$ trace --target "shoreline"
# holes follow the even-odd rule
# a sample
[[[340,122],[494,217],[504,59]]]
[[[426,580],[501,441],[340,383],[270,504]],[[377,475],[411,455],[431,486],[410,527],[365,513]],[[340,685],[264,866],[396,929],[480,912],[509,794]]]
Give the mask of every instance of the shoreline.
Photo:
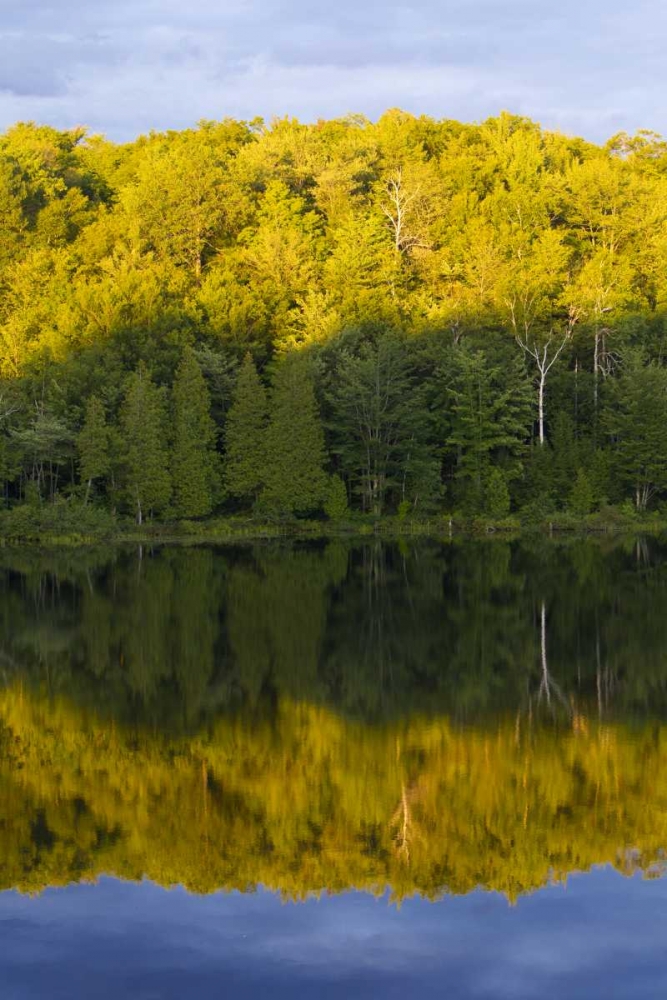
[[[657,515],[604,517],[598,514],[580,518],[561,514],[531,524],[514,517],[496,521],[484,518],[470,519],[447,515],[421,519],[402,519],[396,516],[373,518],[358,517],[343,521],[263,521],[232,517],[193,522],[153,522],[139,527],[121,523],[113,529],[81,532],[29,529],[20,534],[0,534],[0,548],[74,547],[91,545],[160,544],[207,544],[279,540],[310,541],[333,539],[350,540],[424,538],[444,540],[461,539],[547,537],[572,538],[656,536],[667,532],[667,519]]]

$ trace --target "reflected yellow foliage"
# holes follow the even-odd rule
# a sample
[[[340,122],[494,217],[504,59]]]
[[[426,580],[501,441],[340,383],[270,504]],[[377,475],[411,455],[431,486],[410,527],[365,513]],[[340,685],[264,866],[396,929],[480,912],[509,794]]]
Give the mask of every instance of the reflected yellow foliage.
[[[414,717],[375,726],[345,720],[328,710],[282,698],[270,715],[222,717],[194,735],[172,737],[161,731],[132,731],[71,706],[65,699],[50,700],[17,684],[0,695],[0,886],[29,892],[109,873],[128,879],[147,877],[166,886],[180,882],[193,892],[252,888],[260,884],[296,900],[314,892],[338,892],[352,887],[374,892],[390,890],[397,901],[415,892],[433,898],[445,893],[466,893],[479,886],[504,893],[510,899],[597,863],[610,863],[623,872],[660,869],[667,838],[667,728],[653,724],[638,730],[580,715],[566,727],[532,725],[528,716],[511,717],[483,728],[458,728],[450,719]]]

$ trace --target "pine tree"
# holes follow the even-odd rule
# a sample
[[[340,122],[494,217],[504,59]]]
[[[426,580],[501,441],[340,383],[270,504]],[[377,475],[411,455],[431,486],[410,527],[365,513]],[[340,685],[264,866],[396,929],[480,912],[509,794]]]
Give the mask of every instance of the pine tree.
[[[109,472],[111,466],[109,448],[109,432],[103,405],[99,398],[93,395],[87,400],[84,424],[77,438],[77,448],[79,459],[79,466],[81,481],[86,483],[86,500],[88,499],[93,481],[105,477]]]
[[[627,350],[621,375],[617,381],[613,395],[613,404],[607,412],[606,426],[614,441],[616,473],[622,484],[632,490],[637,510],[645,510],[650,500],[656,493],[667,489],[667,439],[665,433],[667,422],[667,369],[655,363],[646,364],[641,352]]]
[[[453,382],[450,390],[452,401],[452,428],[448,443],[449,448],[457,450],[457,477],[463,485],[463,496],[469,510],[475,514],[484,510],[485,480],[490,462],[502,459],[510,475],[518,472],[531,417],[530,389],[522,364],[513,360],[503,368],[493,364],[480,352],[472,353],[460,348],[455,357]]]
[[[333,475],[329,479],[327,486],[326,495],[324,501],[324,510],[328,518],[332,520],[339,520],[345,517],[348,513],[348,504],[347,491],[345,483],[341,477],[337,475]]]
[[[265,510],[278,514],[309,514],[320,508],[327,492],[327,478],[323,471],[325,456],[324,436],[312,380],[303,362],[292,357],[284,361],[275,374],[271,399],[271,419],[266,433],[265,474],[261,503]]]
[[[166,426],[164,392],[155,386],[143,363],[137,371],[129,376],[121,413],[122,442],[125,454],[124,471],[124,495],[128,504],[136,513],[137,522],[141,524],[145,514],[162,513],[170,502],[172,484],[169,469],[169,456],[166,441]]]
[[[389,331],[376,339],[366,339],[353,333],[332,344],[323,358],[330,371],[324,382],[332,451],[339,456],[340,466],[353,491],[361,495],[364,511],[381,516],[388,502],[406,498],[415,501],[434,492],[428,484],[435,463],[439,467],[439,459],[429,440],[430,415],[421,394],[406,340]]]
[[[264,440],[268,410],[266,392],[258,374],[252,358],[248,352],[240,369],[233,402],[228,413],[225,432],[226,454],[224,475],[226,488],[231,496],[250,503],[257,499],[263,481],[264,467]]]
[[[568,505],[573,514],[580,516],[585,516],[591,513],[595,502],[594,492],[590,479],[583,468],[578,468],[577,476],[570,493]]]
[[[488,473],[485,486],[485,512],[490,518],[501,519],[507,517],[510,511],[510,496],[505,475],[500,467],[492,467]]]
[[[176,372],[173,388],[173,442],[172,469],[175,513],[179,518],[201,517],[211,513],[219,494],[219,459],[215,449],[216,439],[216,429],[210,413],[211,406],[209,392],[194,352],[189,347],[184,353]]]

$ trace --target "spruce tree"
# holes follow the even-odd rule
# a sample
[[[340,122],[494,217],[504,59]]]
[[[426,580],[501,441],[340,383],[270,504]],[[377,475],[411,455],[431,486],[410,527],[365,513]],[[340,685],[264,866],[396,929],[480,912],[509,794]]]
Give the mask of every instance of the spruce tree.
[[[412,501],[430,499],[435,491],[431,487],[434,464],[439,469],[439,458],[430,441],[430,413],[422,395],[406,339],[389,331],[378,337],[370,338],[354,333],[336,339],[323,355],[325,370],[324,385],[332,452],[339,456],[341,470],[355,493],[361,494],[363,510],[380,516],[389,502],[406,496]]]
[[[77,448],[79,459],[79,466],[81,481],[86,484],[86,501],[88,499],[93,481],[105,477],[109,472],[111,466],[109,448],[109,429],[107,425],[104,407],[99,398],[93,395],[87,400],[84,424],[77,438]]]
[[[497,467],[492,467],[486,476],[484,506],[485,512],[490,518],[501,519],[507,517],[510,511],[510,496],[506,478],[501,468]]]
[[[266,511],[278,514],[306,514],[314,512],[320,508],[327,492],[327,478],[323,470],[325,458],[324,436],[312,380],[304,363],[295,357],[290,357],[276,370],[271,399],[271,418],[266,434],[265,473],[261,504]]]
[[[183,518],[200,517],[210,514],[219,495],[219,458],[216,452],[216,428],[211,416],[211,403],[207,386],[193,350],[188,348],[184,353],[176,372],[173,388],[173,442],[172,465],[174,508],[176,515]]]
[[[166,440],[166,426],[164,393],[153,382],[144,364],[129,376],[121,412],[122,443],[125,455],[124,468],[124,495],[127,503],[136,515],[137,523],[141,524],[146,514],[161,513],[166,509],[170,501],[172,484],[169,469],[169,455]]]
[[[664,430],[667,425],[667,369],[654,362],[646,363],[641,351],[627,350],[623,362],[622,374],[617,378],[610,405],[606,415],[606,428],[613,441],[615,453],[615,473],[622,485],[631,490],[637,510],[645,510],[654,494],[667,490],[667,437]]]
[[[530,387],[521,362],[514,359],[504,366],[492,363],[481,351],[472,352],[460,347],[454,357],[452,385],[450,389],[452,426],[447,447],[457,455],[456,477],[461,484],[461,495],[465,506],[470,513],[481,513],[486,503],[484,495],[489,465],[502,460],[506,481],[521,469],[521,457],[531,418]]]
[[[572,513],[578,516],[585,516],[591,513],[595,503],[595,499],[593,487],[586,471],[579,467],[575,481],[570,492],[568,506]]]
[[[327,485],[326,494],[324,500],[324,511],[329,519],[334,520],[339,520],[345,517],[349,513],[347,493],[347,489],[345,483],[339,475],[334,475],[329,478]]]
[[[266,392],[257,372],[252,356],[247,353],[239,373],[233,402],[228,413],[225,431],[226,454],[224,479],[227,492],[237,499],[251,503],[257,500],[263,480],[264,468],[264,440],[268,410]]]

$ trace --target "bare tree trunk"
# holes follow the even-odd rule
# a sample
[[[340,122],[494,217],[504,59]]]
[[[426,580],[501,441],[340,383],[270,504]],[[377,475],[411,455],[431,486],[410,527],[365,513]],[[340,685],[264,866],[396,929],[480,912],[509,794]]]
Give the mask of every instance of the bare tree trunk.
[[[539,432],[540,447],[545,444],[545,400],[547,376],[561,355],[566,345],[570,341],[578,316],[575,310],[571,308],[567,325],[557,341],[555,338],[555,332],[552,328],[545,340],[541,344],[535,340],[529,341],[528,336],[522,336],[516,332],[515,337],[518,344],[525,354],[531,357],[535,364],[537,372]]]
[[[599,381],[599,370],[600,366],[599,361],[600,333],[596,325],[594,340],[593,383],[594,413],[594,419],[597,423],[598,403]]]
[[[544,401],[546,378],[546,373],[544,370],[540,370],[538,392],[538,413],[539,437],[540,445],[543,446],[545,442],[544,423]]]

